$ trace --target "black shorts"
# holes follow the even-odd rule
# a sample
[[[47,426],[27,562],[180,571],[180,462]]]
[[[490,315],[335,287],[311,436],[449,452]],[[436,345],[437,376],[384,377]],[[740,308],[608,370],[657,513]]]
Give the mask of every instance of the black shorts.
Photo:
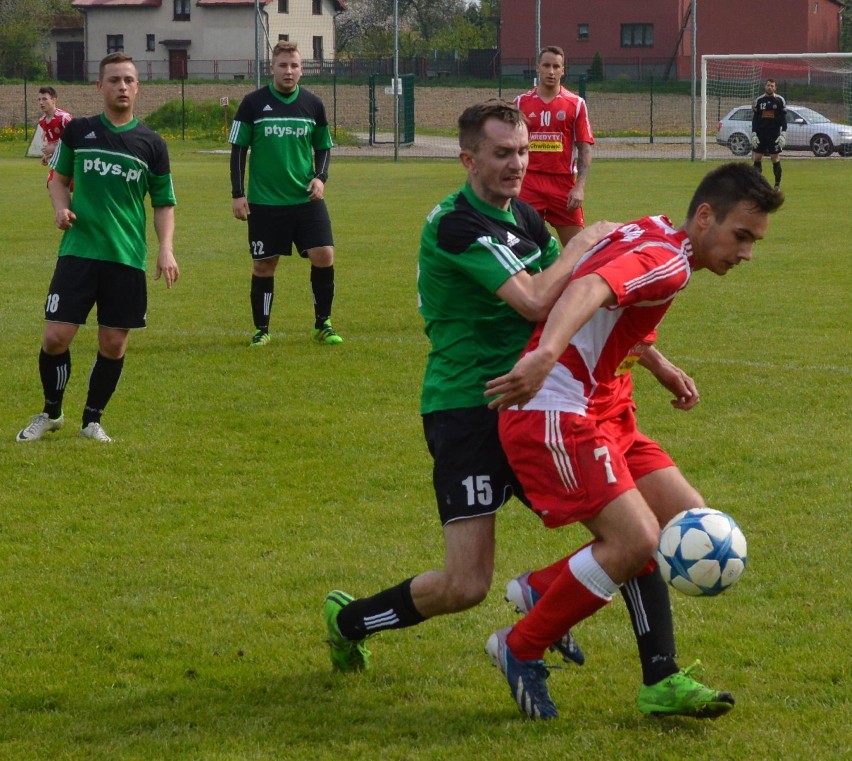
[[[145,272],[137,268],[117,263],[67,255],[58,258],[45,305],[45,321],[84,325],[92,308],[97,303],[97,321],[100,326],[121,329],[146,328],[147,286]]]
[[[768,133],[759,131],[756,133],[759,141],[758,147],[754,151],[766,155],[776,155],[782,152],[776,145],[776,140],[781,133],[777,129]]]
[[[523,492],[508,463],[500,443],[497,424],[498,413],[485,407],[475,407],[433,412],[423,415],[423,427],[428,448],[434,460],[433,482],[442,526],[457,520],[493,514],[514,495],[525,502]]]
[[[292,206],[278,206],[249,204],[248,231],[249,249],[253,260],[260,260],[278,256],[290,256],[294,243],[299,254],[303,257],[307,256],[307,250],[320,247],[333,247],[331,223],[324,200]]]

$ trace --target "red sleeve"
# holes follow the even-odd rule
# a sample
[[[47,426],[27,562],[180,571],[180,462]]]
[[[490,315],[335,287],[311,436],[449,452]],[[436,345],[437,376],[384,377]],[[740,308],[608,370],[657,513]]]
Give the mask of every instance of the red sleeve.
[[[594,139],[586,103],[584,99],[579,99],[577,112],[574,127],[574,139],[575,143],[585,143],[594,144]]]
[[[611,258],[593,270],[607,282],[615,295],[620,308],[643,302],[664,302],[673,298],[689,281],[690,269],[686,258],[681,251],[665,245],[648,243]]]

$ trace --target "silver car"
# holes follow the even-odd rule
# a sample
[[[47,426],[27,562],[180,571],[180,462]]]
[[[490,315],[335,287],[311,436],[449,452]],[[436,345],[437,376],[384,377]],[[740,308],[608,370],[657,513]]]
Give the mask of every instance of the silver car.
[[[794,150],[811,150],[816,157],[827,157],[836,152],[843,156],[852,156],[852,126],[832,122],[826,117],[810,108],[796,105],[787,105],[787,126],[785,151]],[[727,146],[735,156],[746,156],[752,151],[751,138],[752,107],[748,104],[734,108],[718,123],[716,140],[718,144]]]

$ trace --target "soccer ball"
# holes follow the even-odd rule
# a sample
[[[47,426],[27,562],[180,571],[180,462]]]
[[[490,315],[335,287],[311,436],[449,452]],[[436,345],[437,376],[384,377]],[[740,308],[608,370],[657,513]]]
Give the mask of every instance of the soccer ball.
[[[663,529],[656,558],[664,579],[674,588],[690,596],[714,596],[724,591],[736,582],[743,573],[747,564],[747,546],[745,536],[734,520],[728,514],[709,508],[695,508],[678,513]]]

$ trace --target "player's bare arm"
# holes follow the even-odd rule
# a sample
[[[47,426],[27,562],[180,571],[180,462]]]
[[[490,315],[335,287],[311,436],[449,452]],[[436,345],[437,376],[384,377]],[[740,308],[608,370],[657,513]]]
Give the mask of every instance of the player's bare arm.
[[[699,403],[700,397],[694,380],[681,369],[672,363],[654,346],[650,346],[643,353],[638,363],[648,369],[662,386],[672,393],[675,398],[671,400],[672,406],[683,411],[691,409]]]
[[[592,148],[591,144],[581,142],[577,144],[577,157],[576,162],[577,174],[574,186],[569,193],[567,204],[567,209],[576,209],[582,207],[584,200],[584,193],[586,181],[589,174],[592,157]]]
[[[537,348],[522,357],[510,372],[487,382],[486,397],[497,397],[488,404],[489,408],[503,410],[516,405],[523,406],[540,390],[547,376],[578,330],[590,319],[597,309],[617,303],[615,295],[607,282],[597,274],[592,273],[570,283],[555,304],[548,317]]]
[[[161,275],[165,278],[167,288],[171,288],[174,283],[178,280],[180,273],[173,251],[173,243],[175,222],[174,207],[169,206],[154,207],[154,224],[159,242],[159,248],[155,279],[159,279]]]
[[[604,221],[600,221],[586,228],[568,242],[554,263],[543,272],[532,275],[526,272],[521,272],[513,276],[496,291],[496,295],[511,306],[528,320],[536,322],[546,319],[551,307],[555,303],[581,256],[593,245],[617,228],[620,224]]]
[[[71,198],[71,193],[70,188],[72,177],[54,172],[52,180],[48,184],[48,188],[51,200],[55,213],[55,223],[58,229],[63,230],[69,229],[76,219],[76,215],[70,210]]]

